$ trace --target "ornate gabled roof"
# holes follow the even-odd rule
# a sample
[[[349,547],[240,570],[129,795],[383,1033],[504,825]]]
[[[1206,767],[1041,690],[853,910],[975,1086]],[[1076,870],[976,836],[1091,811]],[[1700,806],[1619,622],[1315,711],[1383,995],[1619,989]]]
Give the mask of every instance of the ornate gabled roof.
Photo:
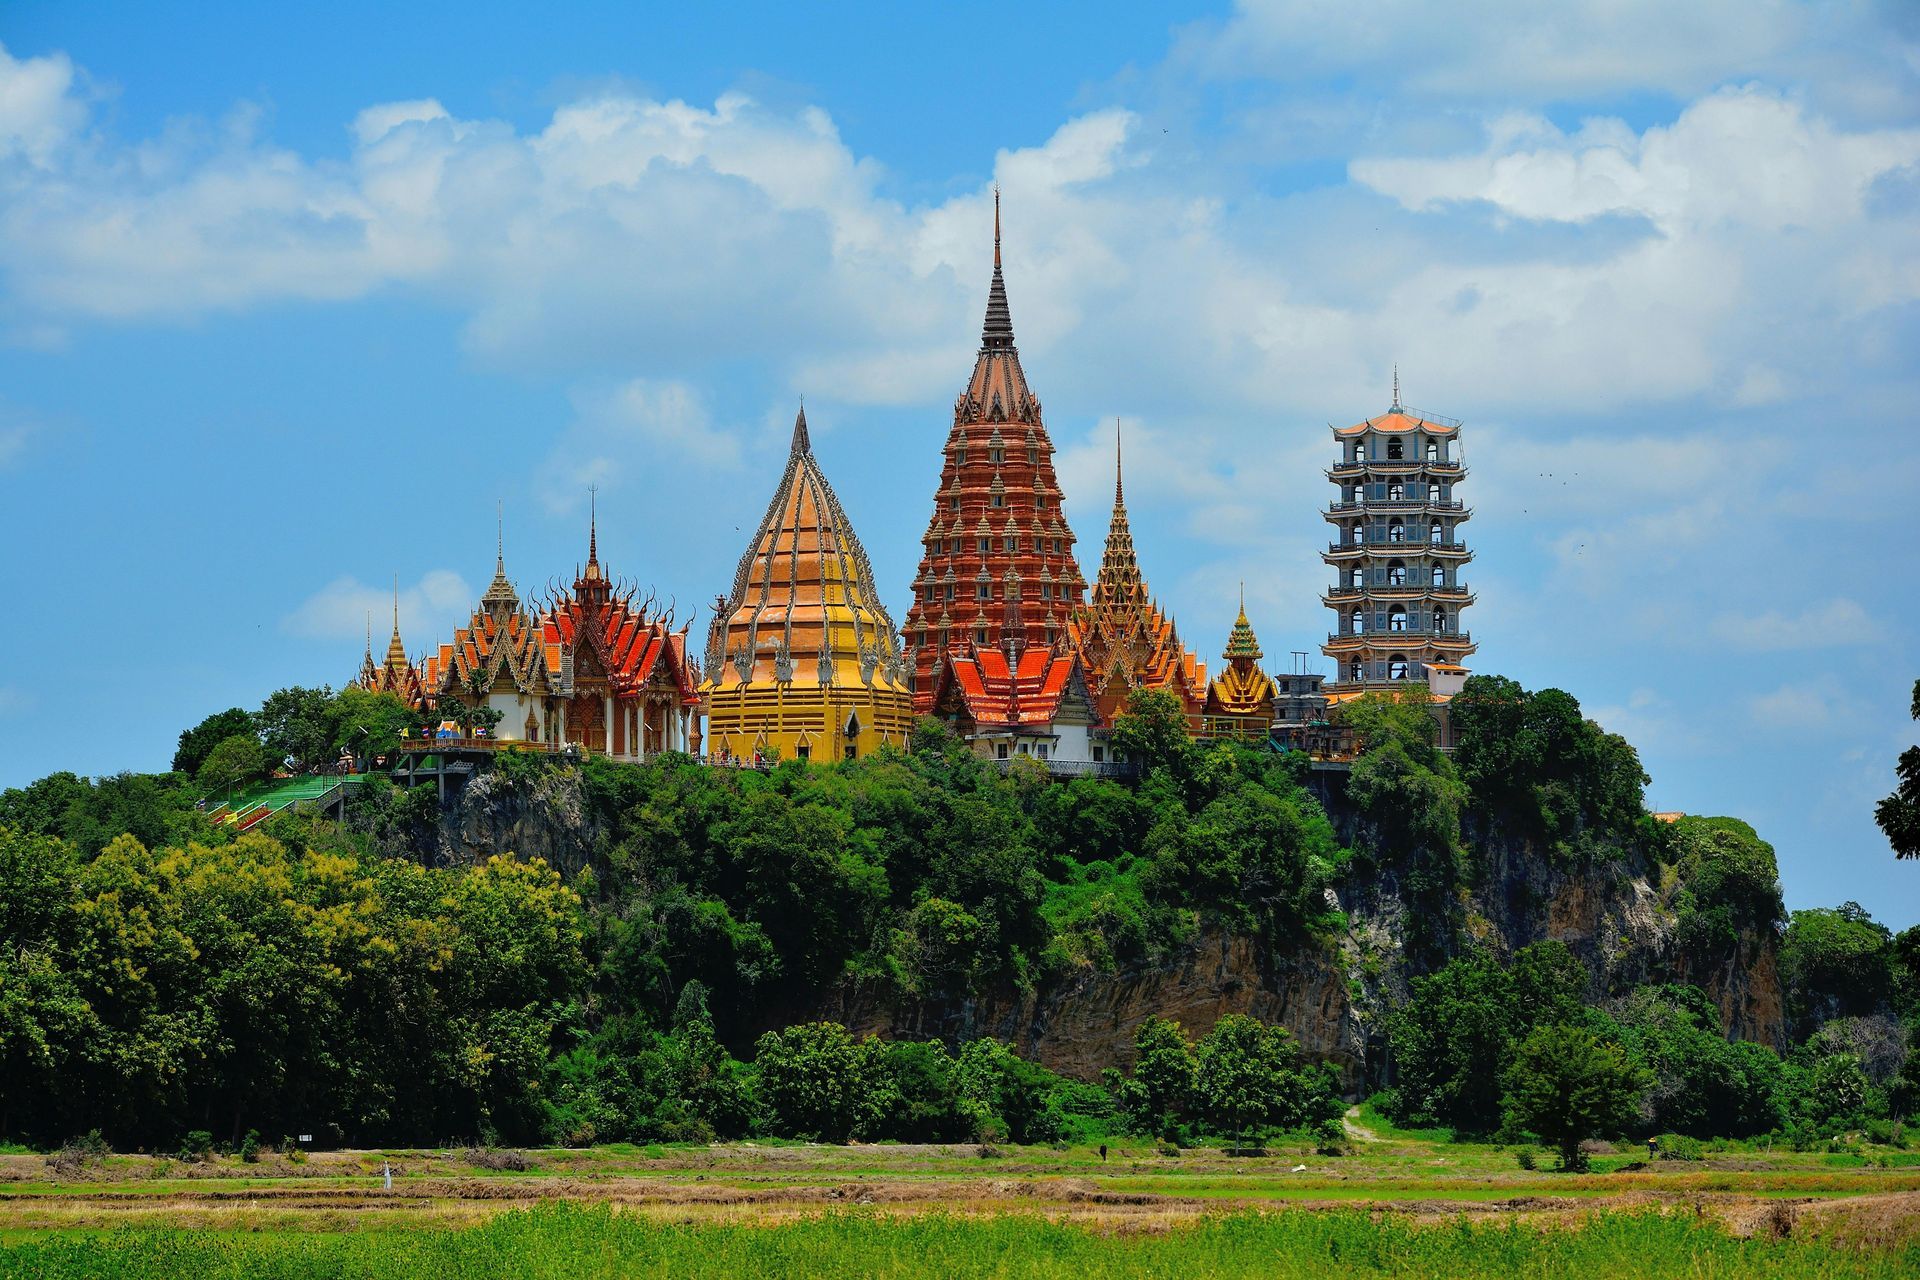
[[[554,596],[541,619],[541,647],[549,678],[563,683],[572,694],[603,685],[615,698],[633,698],[657,678],[676,690],[683,705],[697,705],[700,672],[687,653],[685,624],[673,630],[670,616],[654,614],[652,596],[636,605],[634,588],[616,586],[597,558],[597,512],[590,534],[589,555],[571,590]]]
[[[1005,596],[983,599],[971,586],[946,597],[946,583],[1003,583],[1007,568],[1016,568],[1024,604],[1020,641],[1029,648],[1046,648],[1056,637],[1047,633],[1042,617],[1053,601],[1043,605],[1039,593],[1043,572],[1051,572],[1064,603],[1079,601],[1081,578],[1073,559],[1073,535],[1060,519],[1053,456],[1039,402],[1027,384],[1015,343],[1000,255],[1000,216],[996,191],[993,269],[979,351],[966,387],[955,401],[953,425],[945,441],[943,467],[935,495],[935,520],[955,536],[972,529],[972,539],[929,548],[915,575],[920,581],[941,583],[941,589],[918,592],[905,622],[914,669],[915,708],[923,713],[932,709],[943,644],[975,639],[981,631],[996,645],[1006,624]]]
[[[397,578],[394,589],[393,627],[385,658],[381,664],[375,666],[371,645],[371,626],[368,618],[368,639],[362,667],[354,684],[361,688],[398,697],[415,707],[426,705],[427,694],[421,673],[407,657],[398,622]]]
[[[950,710],[962,710],[980,727],[1040,727],[1052,724],[1060,715],[1063,702],[1073,697],[1081,703],[1089,720],[1094,714],[1077,658],[1073,654],[1042,648],[1011,655],[999,648],[975,648],[963,653],[949,653],[939,673],[934,699]]]
[[[719,601],[710,628],[706,662],[708,687],[720,688],[746,682],[875,688],[906,694],[907,684],[894,625],[877,591],[866,552],[812,452],[803,408],[796,418],[788,462],[768,509],[740,560],[730,595]]]
[[[1166,689],[1178,694],[1192,715],[1200,709],[1206,686],[1205,667],[1181,645],[1174,622],[1157,607],[1138,564],[1125,505],[1122,461],[1117,437],[1115,500],[1102,562],[1088,604],[1075,609],[1068,625],[1068,641],[1079,652],[1105,717],[1112,718],[1132,688]]]
[[[1271,714],[1273,701],[1278,692],[1275,683],[1257,664],[1262,652],[1246,615],[1243,592],[1239,612],[1223,655],[1228,664],[1208,686],[1206,708],[1208,714],[1258,716]]]
[[[436,696],[449,691],[463,696],[480,687],[492,692],[505,686],[525,695],[564,694],[568,692],[557,650],[550,665],[542,620],[524,606],[505,572],[503,539],[497,544],[496,573],[467,626],[456,631],[451,642],[443,644],[422,663],[422,680]]]

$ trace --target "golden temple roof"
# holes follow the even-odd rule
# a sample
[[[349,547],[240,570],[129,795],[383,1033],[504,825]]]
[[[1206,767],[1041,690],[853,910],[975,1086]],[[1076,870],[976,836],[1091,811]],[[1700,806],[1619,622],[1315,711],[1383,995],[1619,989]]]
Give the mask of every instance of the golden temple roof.
[[[1208,686],[1206,708],[1208,715],[1270,716],[1273,702],[1278,692],[1274,680],[1256,665],[1263,654],[1246,615],[1243,592],[1239,612],[1223,655],[1228,664]]]
[[[766,514],[740,560],[730,596],[717,602],[707,648],[707,688],[723,688],[742,683],[866,687],[907,693],[893,624],[875,588],[869,558],[812,452],[803,408],[796,419],[788,464]]]

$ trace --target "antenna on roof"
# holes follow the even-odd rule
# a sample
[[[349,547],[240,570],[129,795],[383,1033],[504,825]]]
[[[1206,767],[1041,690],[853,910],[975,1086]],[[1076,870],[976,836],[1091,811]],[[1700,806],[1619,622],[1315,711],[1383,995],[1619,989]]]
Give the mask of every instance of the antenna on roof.
[[[1401,411],[1400,388],[1397,366],[1397,361],[1393,366],[1393,385],[1391,411]]]

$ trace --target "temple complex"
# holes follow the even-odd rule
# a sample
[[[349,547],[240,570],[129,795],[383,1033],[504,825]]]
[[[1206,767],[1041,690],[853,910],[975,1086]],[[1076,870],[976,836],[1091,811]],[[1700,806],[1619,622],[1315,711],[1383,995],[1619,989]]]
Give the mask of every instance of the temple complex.
[[[709,759],[741,764],[772,759],[851,759],[888,745],[905,749],[913,717],[912,695],[890,616],[880,600],[866,552],[812,452],[804,408],[796,419],[787,466],[767,511],[740,560],[730,594],[717,600],[710,628],[701,693],[706,709]]]
[[[472,703],[482,701],[502,714],[493,736],[503,741],[559,742],[555,722],[557,700],[565,696],[567,671],[559,643],[548,643],[543,622],[524,606],[505,572],[503,545],[497,545],[496,573],[467,627],[456,630],[451,643],[444,643],[421,664],[422,683],[436,704],[445,696]]]
[[[1263,654],[1245,612],[1243,589],[1238,614],[1222,657],[1228,665],[1208,684],[1201,733],[1207,738],[1231,738],[1258,744],[1268,741],[1275,719],[1277,689],[1275,681],[1258,665]]]
[[[999,204],[996,193],[993,268],[980,348],[972,375],[956,402],[931,519],[927,528],[904,633],[912,674],[915,712],[931,712],[939,695],[940,673],[948,657],[1001,648],[1012,625],[1020,654],[1045,653],[1064,638],[1071,613],[1084,597],[1085,583],[1074,556],[1074,537],[1065,520],[1041,406],[1026,382],[1015,343],[1001,264]]]
[[[1459,421],[1412,411],[1401,406],[1396,372],[1392,405],[1383,416],[1332,431],[1342,453],[1327,475],[1340,491],[1324,514],[1337,533],[1323,557],[1339,576],[1322,598],[1338,619],[1322,650],[1338,666],[1333,695],[1465,677],[1458,661],[1476,650],[1461,615],[1474,599],[1458,574],[1471,557],[1459,531],[1471,513],[1453,493],[1466,473],[1458,450]]]
[[[1154,602],[1137,561],[1125,504],[1119,443],[1116,437],[1115,499],[1101,566],[1088,603],[1076,609],[1068,626],[1068,642],[1081,661],[1101,722],[1110,726],[1136,688],[1170,691],[1180,699],[1191,734],[1199,735],[1207,693],[1205,667],[1180,642],[1175,624]]]
[[[590,752],[639,761],[665,751],[700,753],[700,673],[687,654],[687,624],[673,630],[670,618],[654,613],[651,598],[636,606],[633,587],[614,584],[597,559],[597,519],[590,530],[589,556],[570,590],[555,594],[543,617],[543,643],[556,655],[565,680],[559,696],[547,703],[547,738],[577,745]]]

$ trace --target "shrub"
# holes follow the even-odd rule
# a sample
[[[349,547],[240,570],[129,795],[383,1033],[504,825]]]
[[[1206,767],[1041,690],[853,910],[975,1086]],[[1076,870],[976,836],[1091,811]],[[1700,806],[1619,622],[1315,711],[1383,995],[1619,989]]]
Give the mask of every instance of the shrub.
[[[213,1149],[213,1141],[211,1133],[205,1130],[188,1131],[183,1141],[178,1157],[180,1161],[187,1163],[203,1162],[211,1157]]]
[[[249,1129],[243,1139],[239,1148],[239,1155],[243,1162],[250,1164],[259,1162],[261,1146],[259,1131]]]
[[[532,1170],[535,1166],[524,1153],[516,1150],[504,1150],[476,1147],[467,1150],[464,1155],[465,1160],[475,1167],[494,1171],[525,1172]]]
[[[1655,1139],[1661,1160],[1694,1162],[1700,1160],[1703,1154],[1703,1144],[1699,1139],[1685,1135],[1668,1133],[1660,1135]]]

